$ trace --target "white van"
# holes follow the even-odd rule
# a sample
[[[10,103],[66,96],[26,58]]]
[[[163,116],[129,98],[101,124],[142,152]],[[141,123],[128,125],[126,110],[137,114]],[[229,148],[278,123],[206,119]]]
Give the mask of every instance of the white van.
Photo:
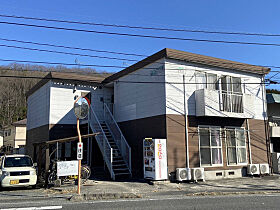
[[[30,186],[34,187],[36,186],[37,178],[36,170],[30,157],[26,155],[5,155],[1,157],[0,158],[0,187],[13,187],[26,186]]]

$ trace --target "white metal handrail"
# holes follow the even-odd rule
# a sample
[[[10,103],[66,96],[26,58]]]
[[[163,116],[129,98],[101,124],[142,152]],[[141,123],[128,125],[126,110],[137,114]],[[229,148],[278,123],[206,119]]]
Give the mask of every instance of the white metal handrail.
[[[241,94],[229,93],[225,92],[221,92],[220,97],[221,95],[220,99],[221,111],[232,112],[239,113],[243,113],[243,95]]]
[[[131,149],[121,131],[112,114],[110,110],[107,105],[107,104],[104,103],[104,118],[105,122],[110,130],[115,141],[119,149],[130,172],[131,175]]]
[[[95,113],[92,104],[90,108],[89,119],[89,124],[93,132],[97,133],[101,133],[95,136],[95,137],[102,153],[107,166],[111,175],[111,177],[114,181],[115,177],[115,175],[113,169],[113,149],[110,145],[105,133],[104,132],[100,123]]]

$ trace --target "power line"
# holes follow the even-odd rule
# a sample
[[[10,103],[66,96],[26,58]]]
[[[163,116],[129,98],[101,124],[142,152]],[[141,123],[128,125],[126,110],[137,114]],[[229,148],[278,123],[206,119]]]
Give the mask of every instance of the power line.
[[[146,57],[149,55],[144,55],[129,53],[118,52],[108,51],[98,50],[94,49],[82,48],[75,47],[62,45],[57,45],[46,43],[41,43],[28,41],[18,40],[12,39],[0,38],[0,40],[11,42],[14,42],[28,44],[32,44],[42,46],[58,47],[59,48],[71,49],[87,51],[100,52],[105,53],[109,53],[122,55],[137,56]],[[219,63],[226,64],[241,65],[245,65],[243,64],[233,63],[229,61],[230,62],[219,62],[211,61],[211,63]],[[280,68],[280,66],[271,66],[257,65],[253,65],[255,66],[259,66],[269,68]],[[139,60],[127,59],[127,61],[137,61]],[[163,63],[157,62],[154,63],[158,63],[162,64]],[[111,58],[112,57],[108,58],[111,59]],[[124,60],[123,58],[122,60]]]
[[[34,48],[24,47],[12,45],[8,45],[0,44],[0,47],[3,47],[14,48],[28,50],[44,52],[53,53],[64,54],[69,55],[73,55],[87,57],[97,58],[110,59],[115,60],[128,61],[135,62],[139,60],[131,59],[126,59],[113,57],[101,56],[92,55],[76,53],[66,52],[51,50],[42,49]]]
[[[200,39],[186,38],[174,37],[160,36],[150,35],[134,34],[128,33],[108,32],[104,31],[90,30],[73,28],[59,27],[42,25],[32,24],[20,23],[4,21],[0,21],[0,24],[16,25],[20,26],[24,26],[40,28],[51,29],[64,30],[68,31],[83,32],[93,33],[102,34],[113,35],[124,36],[135,37],[148,38],[161,39],[172,40],[187,41],[204,42],[213,43],[234,44],[250,45],[265,46],[273,46],[280,47],[280,44],[274,43],[269,43],[251,42],[231,41],[220,40]]]
[[[140,29],[147,30],[165,31],[182,32],[200,33],[213,34],[234,35],[255,36],[277,37],[280,37],[280,34],[257,33],[239,32],[234,32],[218,31],[200,30],[182,29],[166,28],[154,27],[136,26],[128,25],[110,24],[100,23],[90,22],[72,21],[68,20],[50,19],[44,18],[28,17],[24,16],[8,15],[0,14],[0,17],[16,18],[17,19],[35,20],[51,22],[67,23],[74,24],[86,25],[97,26],[113,27],[118,28]]]
[[[70,46],[61,45],[57,45],[46,43],[42,43],[27,41],[18,40],[12,39],[0,38],[0,40],[11,42],[15,42],[27,44],[41,45],[42,46],[56,47],[70,49],[86,51],[89,51],[101,53],[106,53],[122,55],[133,56],[145,57],[147,55],[136,54],[130,53],[116,52],[112,51],[100,50],[86,48],[82,48]]]

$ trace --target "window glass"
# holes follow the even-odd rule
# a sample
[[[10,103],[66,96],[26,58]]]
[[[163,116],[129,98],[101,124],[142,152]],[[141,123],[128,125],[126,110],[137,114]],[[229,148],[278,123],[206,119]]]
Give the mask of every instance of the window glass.
[[[208,165],[212,164],[211,163],[210,154],[210,148],[201,148],[200,152],[201,156],[201,164]]]
[[[228,148],[227,150],[228,152],[227,153],[228,163],[229,165],[236,164],[237,163],[236,158],[236,148]]]
[[[215,127],[208,127],[206,128],[199,128],[200,149],[200,159],[201,165],[208,166],[214,165],[217,164],[222,164],[222,148],[220,134],[220,129]]]
[[[227,92],[228,91],[227,82],[227,77],[226,76],[222,76],[221,79],[221,87],[223,92]]]
[[[238,148],[237,150],[238,158],[237,159],[238,163],[246,163],[247,162],[246,153],[246,148]]]
[[[219,88],[218,78],[216,74],[206,73],[207,87],[207,89],[212,90],[218,90]]]
[[[227,139],[226,137],[227,145],[227,155],[228,163],[229,165],[234,164],[238,164],[247,163],[246,148],[245,132],[244,129],[240,129],[236,128],[237,129],[227,129],[226,132]]]
[[[232,91],[235,93],[242,93],[241,86],[241,78],[236,77],[232,77]]]
[[[20,167],[33,166],[32,160],[28,157],[6,157],[4,162],[4,166],[5,168],[8,167]]]
[[[218,129],[211,129],[211,146],[221,146],[220,134],[220,130]]]
[[[228,130],[226,131],[227,145],[229,147],[237,145],[236,144],[235,139],[235,135],[234,130]]]
[[[218,148],[212,148],[212,164],[222,164],[222,150]]]
[[[237,146],[245,146],[246,145],[245,140],[245,134],[244,130],[242,130],[236,129],[236,134]]]
[[[196,72],[195,75],[196,82],[196,86],[197,90],[202,89],[204,89],[206,86],[206,78],[205,73],[201,72]]]
[[[209,137],[209,130],[204,128],[200,128],[199,130],[200,140],[200,145],[203,146],[210,146]]]

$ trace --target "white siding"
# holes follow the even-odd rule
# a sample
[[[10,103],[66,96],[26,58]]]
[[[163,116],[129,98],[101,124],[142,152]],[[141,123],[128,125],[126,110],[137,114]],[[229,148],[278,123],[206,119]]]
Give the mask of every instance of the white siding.
[[[255,119],[263,119],[263,104],[261,80],[261,76],[256,74],[249,73],[238,71],[217,68],[211,67],[200,67],[189,64],[185,62],[175,60],[167,59],[165,67],[166,71],[166,114],[184,114],[184,88],[183,84],[173,84],[176,83],[183,83],[183,75],[185,75],[185,82],[190,84],[185,84],[186,104],[187,115],[196,115],[196,108],[195,91],[201,88],[196,84],[195,73],[196,71],[200,71],[205,72],[216,74],[219,76],[226,75],[237,77],[241,77],[242,84],[246,84],[242,88],[243,93],[249,94],[254,96],[254,113],[250,115]],[[247,109],[246,105],[243,107]],[[251,112],[253,110],[247,110]],[[223,115],[221,112],[221,116]]]
[[[85,86],[78,86],[75,92],[73,91],[74,87],[72,85],[66,86],[68,85],[61,85],[53,83],[51,89],[50,115],[49,124],[76,124],[76,117],[73,110],[74,98],[76,95],[80,96],[82,92],[91,92],[92,100],[91,102],[98,117],[101,119],[103,111],[103,103],[100,98],[103,97],[106,103],[111,97],[113,91],[107,88],[103,88],[93,87],[93,88]]]
[[[43,86],[31,95],[28,97],[27,104],[27,109],[28,107],[27,114],[27,130],[28,130],[45,125],[49,123],[49,119],[50,93],[50,86],[51,82],[48,82]]]
[[[122,77],[114,82],[114,116],[118,122],[131,120],[154,116],[165,114],[165,93],[164,62],[164,58],[158,61],[134,72]]]

